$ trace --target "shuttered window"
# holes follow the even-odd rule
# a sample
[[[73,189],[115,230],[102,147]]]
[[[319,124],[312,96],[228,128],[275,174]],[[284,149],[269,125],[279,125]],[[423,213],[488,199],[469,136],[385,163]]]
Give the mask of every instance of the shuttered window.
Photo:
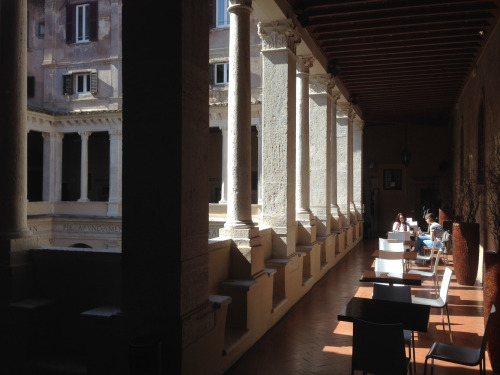
[[[63,92],[65,95],[82,94],[96,94],[98,87],[98,77],[97,72],[93,72],[87,73],[77,73],[73,74],[63,75]]]
[[[73,75],[71,74],[67,74],[69,75],[63,75],[63,94],[66,95],[72,95],[73,93]]]
[[[68,5],[66,9],[66,43],[79,43],[92,41],[96,41],[98,37],[98,9],[97,2],[91,2],[87,3]]]

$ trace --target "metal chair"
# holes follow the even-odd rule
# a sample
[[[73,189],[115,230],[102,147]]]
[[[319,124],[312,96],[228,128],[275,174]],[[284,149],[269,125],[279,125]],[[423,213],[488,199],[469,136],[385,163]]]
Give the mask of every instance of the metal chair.
[[[447,296],[450,282],[453,271],[447,267],[444,274],[441,285],[439,297],[435,298],[430,298],[416,297],[412,296],[412,303],[428,305],[432,307],[441,309],[441,314],[443,327],[443,331],[445,331],[445,327],[443,314],[443,310],[445,307],[448,319],[448,324],[450,336],[450,342],[453,343],[450,321],[448,308],[447,301]]]
[[[441,241],[440,241],[442,244],[443,254],[442,252],[444,264],[447,266],[448,264],[448,253],[449,249],[448,248],[448,244],[451,239],[451,235],[449,231],[447,230],[445,231],[444,232]]]
[[[412,303],[411,287],[407,285],[401,285],[399,286],[380,283],[374,283],[373,287],[373,291],[372,298],[374,299],[394,301]],[[408,345],[408,352],[410,361],[411,363],[412,354],[411,350],[413,346],[413,367],[416,373],[415,347],[414,338],[414,332],[409,330],[403,329],[405,344]],[[410,374],[411,372],[411,366],[410,368]]]
[[[428,250],[426,251],[428,251],[427,255],[417,255],[417,260],[419,260],[423,262],[424,264],[433,259],[434,254],[437,244],[438,241],[436,237],[431,248],[427,248]],[[432,268],[432,264],[431,262],[431,266]]]
[[[353,375],[355,370],[360,370],[364,373],[395,375],[407,374],[410,361],[406,356],[406,352],[403,331],[403,326],[401,323],[391,324],[383,324],[370,322],[358,319],[353,320],[353,341],[352,352],[351,375]]]
[[[418,274],[424,277],[431,277],[433,278],[436,295],[438,294],[439,290],[439,283],[437,273],[437,269],[439,262],[440,257],[442,253],[442,249],[439,249],[434,259],[433,263],[431,263],[432,267],[431,271],[418,270],[414,270],[414,269],[408,271],[408,273],[414,274]]]
[[[486,375],[485,350],[492,321],[496,313],[496,309],[495,305],[492,305],[485,329],[482,341],[480,348],[467,348],[440,342],[435,342],[426,356],[424,367],[424,375],[426,374],[427,368],[427,362],[430,357],[431,359],[431,374],[433,374],[434,364],[435,359],[467,366],[475,366],[479,365],[480,374]]]

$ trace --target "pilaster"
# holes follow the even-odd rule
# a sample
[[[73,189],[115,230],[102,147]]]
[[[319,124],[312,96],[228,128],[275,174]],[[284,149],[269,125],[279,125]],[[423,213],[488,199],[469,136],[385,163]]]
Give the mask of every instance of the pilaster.
[[[333,88],[330,94],[331,107],[330,108],[331,113],[330,126],[331,130],[330,143],[330,149],[331,159],[330,168],[331,172],[330,176],[331,186],[331,210],[332,220],[331,225],[333,231],[339,231],[342,225],[339,223],[340,213],[338,202],[338,184],[337,165],[338,161],[337,152],[338,147],[337,144],[337,103],[341,96],[339,89],[334,84],[336,83],[332,77],[332,84]]]
[[[317,234],[321,236],[326,236],[330,234],[331,230],[331,146],[330,142],[331,122],[331,102],[329,96],[331,89],[331,78],[329,74],[315,75],[310,77],[310,119],[311,123],[310,136],[311,181],[313,181],[311,189],[311,209],[314,215],[318,218],[317,229]]]
[[[262,224],[273,228],[272,251],[272,257],[276,258],[285,259],[295,254],[296,234],[295,188],[296,166],[296,129],[295,125],[296,115],[295,109],[296,101],[296,61],[295,50],[300,38],[293,25],[291,19],[264,24],[260,23],[258,29],[262,41],[263,71],[262,95],[265,99],[262,104]]]
[[[337,103],[337,190],[337,202],[340,212],[341,226],[346,229],[350,227],[350,207],[352,199],[351,189],[352,173],[352,122],[353,110],[351,104],[345,101]]]
[[[362,197],[363,176],[362,172],[363,150],[363,137],[364,121],[359,116],[355,116],[353,123],[353,200],[355,208],[355,218],[357,222],[363,219],[363,201]]]

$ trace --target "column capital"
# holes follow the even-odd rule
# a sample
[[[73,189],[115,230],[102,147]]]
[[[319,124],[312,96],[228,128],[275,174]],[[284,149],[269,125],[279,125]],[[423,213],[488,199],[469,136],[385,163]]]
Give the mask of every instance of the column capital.
[[[258,33],[262,41],[262,52],[272,50],[289,48],[295,55],[297,44],[301,42],[301,37],[291,19],[286,19],[288,20],[275,21],[268,23],[258,23]]]
[[[364,120],[360,118],[356,113],[353,119],[353,125],[358,128],[362,131],[364,130],[365,124]]]
[[[343,101],[339,101],[337,104],[337,116],[338,118],[345,117],[343,118],[350,117],[351,115],[352,107],[350,104],[350,103]]]
[[[297,65],[296,69],[298,74],[300,73],[304,74],[309,73],[309,69],[312,67],[315,60],[313,56],[311,55],[299,55],[301,56],[297,56]]]
[[[309,94],[312,95],[324,94],[328,94],[331,89],[331,78],[330,74],[319,74],[315,75],[311,75],[310,78]]]
[[[83,138],[88,138],[91,134],[91,132],[87,131],[78,131],[78,134]]]
[[[237,10],[241,10],[243,9],[251,12],[252,10],[252,0],[229,0],[228,12],[233,13],[237,11]]]

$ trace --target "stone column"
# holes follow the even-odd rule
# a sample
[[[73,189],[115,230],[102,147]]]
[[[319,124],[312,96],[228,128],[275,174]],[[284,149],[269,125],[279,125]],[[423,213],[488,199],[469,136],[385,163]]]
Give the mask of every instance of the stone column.
[[[356,115],[353,122],[353,200],[356,210],[356,220],[362,220],[363,216],[363,204],[362,191],[363,181],[362,176],[363,172],[362,168],[363,166],[362,162],[363,138],[364,121]]]
[[[43,179],[42,200],[52,202],[54,201],[54,195],[55,189],[54,190],[55,179],[54,181],[55,175],[54,171],[55,163],[55,141],[54,134],[45,132],[42,133],[43,143]]]
[[[26,38],[27,22],[27,0],[6,0],[1,2],[0,8],[0,68],[3,73],[0,77],[0,167],[2,171],[2,180],[0,184],[0,319],[6,323],[5,307],[9,301],[28,297],[31,285],[27,277],[31,270],[29,262],[29,249],[37,248],[37,237],[32,237],[27,225],[27,104],[27,42]]]
[[[313,64],[313,60],[312,56],[299,56],[297,60],[296,85],[297,94],[296,101],[296,210],[298,215],[310,213],[310,175],[309,170],[310,166],[309,151],[309,69]]]
[[[330,169],[331,199],[332,230],[340,230],[342,226],[339,222],[340,212],[338,204],[337,173],[337,103],[341,95],[338,88],[334,87],[331,93],[331,98],[330,96],[331,104],[330,109],[331,113],[330,126],[331,130],[330,135],[330,150],[331,158]]]
[[[110,155],[109,178],[108,216],[119,216],[119,209],[122,199],[122,194],[121,190],[122,184],[122,130],[109,130],[110,144]]]
[[[337,201],[340,211],[341,226],[346,229],[350,226],[350,205],[352,200],[350,179],[352,175],[350,167],[350,163],[352,151],[352,143],[350,142],[352,130],[352,108],[349,102],[341,102],[337,104]]]
[[[311,167],[311,181],[313,181],[311,189],[311,208],[313,213],[317,218],[317,232],[318,236],[326,236],[330,234],[331,230],[331,171],[330,167],[331,163],[330,141],[331,121],[331,101],[329,95],[331,88],[331,79],[329,74],[311,76],[310,83],[310,122],[311,120],[310,135]]]
[[[229,61],[228,118],[228,152],[227,156],[228,174],[227,220],[224,228],[250,228],[254,226],[251,215],[251,94],[250,71],[250,28],[251,0],[231,0],[228,9],[230,16]]]
[[[77,202],[89,202],[88,195],[88,139],[91,133],[91,132],[80,131],[79,134],[81,137],[81,165],[80,188],[80,197]]]
[[[259,34],[262,40],[263,71],[262,69],[263,81],[262,95],[264,99],[262,106],[262,121],[263,125],[262,134],[262,184],[262,223],[273,228],[272,257],[277,258],[287,258],[294,254],[296,241],[295,178],[296,165],[295,154],[295,115],[296,92],[295,87],[296,61],[295,50],[300,39],[292,24],[291,20],[263,24],[259,24]]]
[[[228,144],[228,129],[227,125],[220,127],[222,134],[222,165],[221,188],[221,198],[219,202],[221,204],[227,204],[227,166],[228,160],[227,162]]]
[[[26,40],[27,4],[26,0],[9,0],[2,2],[0,13],[0,68],[3,73],[0,80],[0,166],[2,170],[2,181],[0,185],[0,238],[7,239],[26,237],[30,234],[27,225],[27,133],[26,122],[27,100],[27,57]]]
[[[257,132],[258,146],[258,204],[262,206],[262,124],[261,122],[256,125]]]
[[[54,174],[54,201],[61,201],[62,197],[62,177],[63,147],[63,143],[64,133],[55,133],[54,138],[55,143],[54,146],[55,151]]]

